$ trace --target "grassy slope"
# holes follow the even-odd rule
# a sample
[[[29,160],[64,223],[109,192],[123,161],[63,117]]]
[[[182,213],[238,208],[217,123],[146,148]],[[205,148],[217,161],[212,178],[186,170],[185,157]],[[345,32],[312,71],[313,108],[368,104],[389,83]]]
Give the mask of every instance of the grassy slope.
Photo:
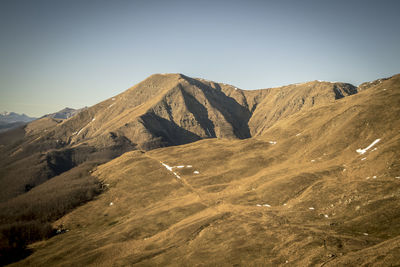
[[[0,230],[0,262],[14,260],[22,255],[19,251],[25,249],[25,245],[31,242],[52,235],[48,223],[90,199],[100,190],[101,184],[95,183],[88,173],[90,166],[103,163],[124,153],[139,148],[146,150],[168,145],[178,145],[193,142],[203,138],[215,137],[231,139],[249,138],[252,126],[264,128],[279,119],[314,105],[333,102],[335,97],[334,91],[338,85],[345,93],[347,84],[339,84],[312,82],[313,87],[307,84],[262,90],[245,91],[226,84],[221,84],[201,79],[193,79],[180,74],[172,74],[164,75],[156,74],[118,95],[91,107],[83,110],[73,117],[65,120],[46,117],[35,121],[25,126],[0,135],[0,189]],[[263,119],[263,113],[272,114],[272,120]],[[257,119],[248,124],[254,112],[259,115]],[[313,98],[312,105],[300,100]],[[8,257],[10,250],[16,250],[12,257]],[[19,236],[19,242],[13,242],[15,236]],[[273,102],[279,100],[279,105]]]
[[[293,266],[322,265],[326,266],[372,264],[385,266],[399,263],[400,205],[400,165],[399,159],[400,137],[400,82],[398,76],[373,86],[356,95],[344,98],[326,106],[317,106],[286,118],[254,138],[241,140],[208,139],[185,145],[158,149],[148,152],[129,152],[116,159],[98,167],[94,173],[108,188],[106,192],[57,221],[55,225],[63,224],[69,232],[31,246],[36,252],[15,266],[37,265],[68,266],[75,264],[82,265],[120,266],[136,264],[140,266],[153,265],[191,266],[196,265],[275,265],[287,263]],[[365,148],[377,138],[382,140],[362,156],[355,151],[359,148]],[[174,168],[180,179],[162,165],[161,161],[171,166],[192,165],[192,168]],[[269,204],[260,208],[257,204]]]

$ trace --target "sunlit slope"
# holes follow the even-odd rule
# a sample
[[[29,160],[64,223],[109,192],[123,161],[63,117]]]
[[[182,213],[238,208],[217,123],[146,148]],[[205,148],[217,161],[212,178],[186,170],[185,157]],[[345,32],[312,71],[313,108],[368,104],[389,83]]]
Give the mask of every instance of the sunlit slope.
[[[146,152],[129,152],[97,168],[93,174],[109,188],[96,199],[80,207],[53,224],[70,231],[32,246],[35,251],[31,256],[15,265],[84,265],[117,266],[136,265],[140,266],[247,265],[283,265],[296,266],[319,265],[330,266],[372,264],[387,266],[399,264],[400,204],[400,86],[399,76],[394,76],[355,95],[334,101],[323,106],[315,106],[280,120],[268,129],[264,130],[256,137],[244,140],[208,139],[189,144],[158,149]]]
[[[249,122],[249,126],[251,130],[251,135],[254,136],[260,135],[270,127],[280,120],[288,117],[299,112],[308,110],[311,108],[318,107],[333,103],[338,100],[357,93],[357,88],[350,84],[335,82],[314,81],[310,82],[290,85],[276,88],[267,89],[267,96],[259,103],[252,116]]]

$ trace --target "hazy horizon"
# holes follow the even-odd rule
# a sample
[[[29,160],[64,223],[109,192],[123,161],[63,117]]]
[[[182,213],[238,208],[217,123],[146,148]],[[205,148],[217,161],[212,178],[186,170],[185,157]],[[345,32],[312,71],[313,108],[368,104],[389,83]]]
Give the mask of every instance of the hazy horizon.
[[[332,2],[311,0],[303,1],[233,1],[167,1],[30,1],[17,1],[2,1],[0,5],[0,26],[2,37],[0,44],[0,111],[11,111],[37,117],[69,107],[78,108],[92,105],[121,92],[155,73],[181,73],[193,77],[198,77],[234,85],[243,89],[266,88],[314,80],[339,81],[355,84],[400,73],[400,36],[398,32],[400,21],[398,14],[400,1],[336,1]]]

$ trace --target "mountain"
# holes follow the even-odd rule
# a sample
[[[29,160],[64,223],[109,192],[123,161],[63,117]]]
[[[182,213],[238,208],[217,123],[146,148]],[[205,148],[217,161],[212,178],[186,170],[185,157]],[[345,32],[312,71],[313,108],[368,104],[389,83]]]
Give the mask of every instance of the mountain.
[[[400,163],[398,159],[400,142],[400,75],[356,86],[344,83],[314,82],[257,90],[242,90],[230,85],[192,78],[179,74],[156,74],[116,96],[84,110],[66,120],[43,118],[29,124],[24,128],[0,135],[0,188],[8,188],[0,191],[0,216],[3,250],[21,256],[25,248],[26,232],[30,233],[30,242],[52,236],[51,229],[56,229],[59,234],[47,240],[28,246],[35,253],[15,265],[180,265],[289,265],[294,266],[323,265],[330,266],[387,265],[399,263],[400,218],[399,213]],[[22,239],[20,247],[9,243],[10,235]]]
[[[21,126],[36,119],[37,118],[32,118],[24,114],[18,114],[14,112],[3,112],[1,113],[0,114],[0,133],[3,132],[7,131],[16,127]]]
[[[66,120],[59,120],[51,117],[45,117],[30,124],[20,134],[10,133],[16,142],[17,146],[12,145],[4,146],[2,154],[8,157],[3,160],[4,166],[12,165],[0,181],[0,186],[8,184],[8,190],[0,193],[0,201],[25,192],[26,185],[35,186],[88,160],[103,162],[118,156],[130,150],[147,150],[167,146],[185,144],[207,138],[216,138],[243,139],[261,134],[264,129],[280,119],[316,106],[334,102],[340,98],[357,92],[355,87],[347,84],[339,83],[315,82],[262,90],[247,91],[225,84],[221,84],[201,79],[195,79],[179,74],[156,74],[118,95],[86,109]],[[20,173],[18,164],[30,170],[25,173]],[[7,144],[3,140],[9,140],[8,136],[0,137],[0,144]],[[35,160],[27,160],[34,155]]]
[[[34,120],[37,118],[32,118],[28,116],[25,114],[18,114],[14,112],[3,112],[1,113],[0,114],[0,122],[6,123],[21,122],[29,122]]]
[[[86,108],[79,109],[75,109],[66,107],[66,108],[63,109],[57,112],[45,115],[42,117],[45,117],[57,119],[67,119],[73,116],[74,116],[81,111],[85,109]]]

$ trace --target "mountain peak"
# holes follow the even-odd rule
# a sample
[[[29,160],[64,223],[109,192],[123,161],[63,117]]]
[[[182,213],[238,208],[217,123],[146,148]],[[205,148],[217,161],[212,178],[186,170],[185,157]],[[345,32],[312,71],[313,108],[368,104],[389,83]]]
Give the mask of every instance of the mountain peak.
[[[32,118],[23,113],[21,114],[20,114],[13,112],[9,112],[5,111],[1,113],[0,114],[2,123],[3,122],[19,122],[17,121],[24,122],[28,122],[33,120],[36,118]]]

